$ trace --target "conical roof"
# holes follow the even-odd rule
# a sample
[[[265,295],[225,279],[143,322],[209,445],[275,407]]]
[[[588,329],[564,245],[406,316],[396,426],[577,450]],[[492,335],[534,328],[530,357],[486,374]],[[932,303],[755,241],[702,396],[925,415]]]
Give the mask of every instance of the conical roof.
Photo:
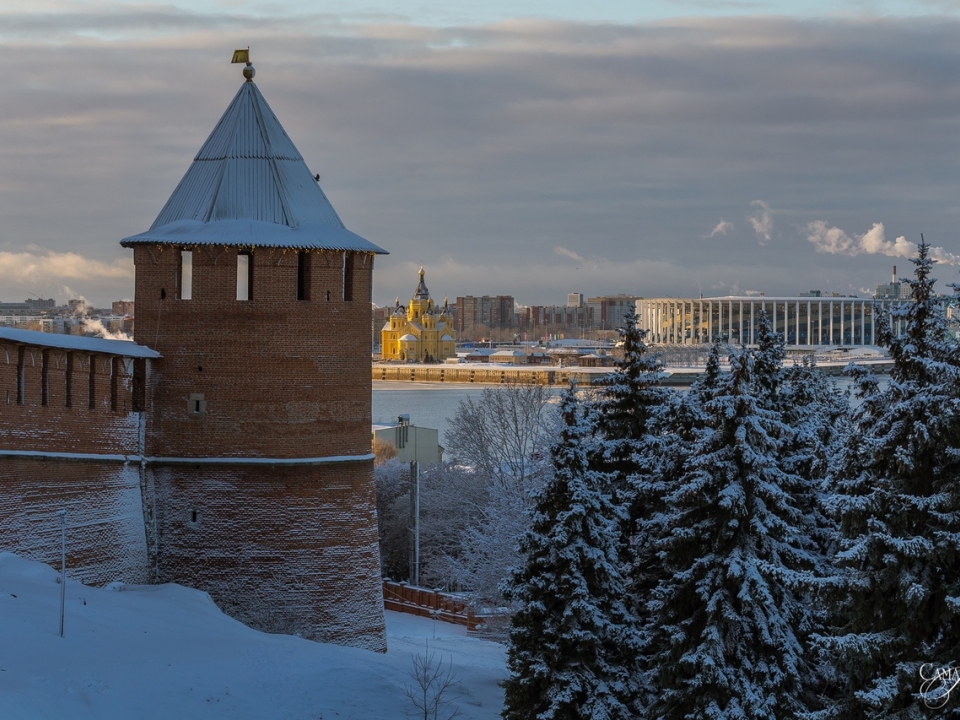
[[[419,273],[419,282],[413,297],[418,300],[425,300],[430,299],[429,292],[425,284],[423,267],[421,266]]]
[[[267,246],[300,249],[346,250],[387,254],[380,248],[346,228],[254,82],[248,81],[243,84],[194,159],[192,164],[148,231],[123,239],[120,244],[126,247],[142,243],[168,243],[180,245],[221,245],[251,247]]]

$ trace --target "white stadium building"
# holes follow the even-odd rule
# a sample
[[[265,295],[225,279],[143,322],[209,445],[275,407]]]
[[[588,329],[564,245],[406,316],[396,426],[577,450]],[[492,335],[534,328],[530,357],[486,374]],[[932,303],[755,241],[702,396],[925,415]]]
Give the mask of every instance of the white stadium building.
[[[750,345],[756,344],[756,332],[762,313],[766,315],[772,327],[783,335],[788,346],[857,346],[877,344],[877,330],[875,321],[881,310],[900,304],[899,301],[881,301],[852,297],[800,297],[733,296],[705,298],[657,298],[636,300],[639,328],[649,331],[648,343],[660,345],[701,345],[716,342]]]

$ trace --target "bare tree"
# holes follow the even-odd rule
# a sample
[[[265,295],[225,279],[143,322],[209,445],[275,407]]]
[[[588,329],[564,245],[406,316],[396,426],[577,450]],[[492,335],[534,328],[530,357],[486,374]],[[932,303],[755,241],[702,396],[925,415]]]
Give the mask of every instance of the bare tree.
[[[549,449],[558,431],[558,417],[553,393],[547,387],[528,384],[513,384],[483,391],[476,403],[470,400],[462,401],[445,439],[455,463],[462,463],[470,467],[476,483],[488,488],[485,497],[478,497],[483,502],[471,506],[455,552],[448,552],[437,565],[448,583],[471,592],[477,604],[502,604],[504,600],[498,588],[516,560],[517,543],[527,524],[527,510],[532,506],[532,497],[550,474]]]
[[[452,588],[460,585],[459,577],[450,570],[450,558],[458,558],[465,530],[486,510],[489,492],[488,483],[462,467],[450,465],[437,465],[425,468],[420,474],[420,512],[421,582],[427,586]],[[408,465],[393,460],[375,468],[382,570],[386,576],[396,578],[408,577],[409,571],[410,476]]]
[[[413,682],[404,685],[404,692],[413,707],[406,715],[427,720],[452,720],[459,715],[459,710],[453,706],[452,694],[460,682],[453,670],[452,656],[444,673],[442,658],[438,663],[435,659],[435,653],[431,652],[427,643],[424,653],[415,655],[413,659],[413,670],[409,673]]]
[[[386,577],[397,578],[406,577],[408,572],[407,537],[408,530],[410,481],[407,465],[394,459],[375,466],[374,470],[381,560],[381,570]]]
[[[499,486],[524,486],[530,473],[543,465],[556,431],[556,412],[550,412],[548,406],[553,396],[550,390],[542,385],[517,383],[494,388],[484,389],[478,401],[468,398],[459,403],[456,416],[448,421],[451,427],[445,435],[445,440],[454,463],[467,465]]]
[[[422,584],[471,592],[478,604],[500,604],[504,601],[497,588],[515,562],[517,542],[527,523],[526,513],[532,502],[531,497],[550,472],[549,449],[558,428],[553,392],[543,386],[516,384],[483,390],[479,399],[461,402],[445,439],[452,462],[425,469],[421,474],[420,499],[420,575]],[[378,466],[375,470],[383,572],[390,577],[407,577],[409,569],[408,539],[410,483],[407,467],[393,460]]]

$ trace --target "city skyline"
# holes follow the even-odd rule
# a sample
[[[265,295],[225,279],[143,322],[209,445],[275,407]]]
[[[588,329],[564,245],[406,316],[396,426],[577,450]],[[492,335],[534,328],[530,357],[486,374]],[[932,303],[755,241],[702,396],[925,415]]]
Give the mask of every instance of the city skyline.
[[[348,5],[340,16],[292,3],[279,16],[256,4],[209,1],[188,10],[182,2],[160,7],[126,3],[0,3],[0,57],[4,61],[7,98],[0,119],[0,301],[83,296],[97,307],[133,294],[132,258],[119,239],[148,229],[243,78],[229,60],[233,49],[250,45],[258,83],[347,227],[392,253],[377,260],[373,301],[384,306],[409,296],[417,267],[424,264],[437,296],[513,294],[523,305],[561,305],[566,294],[676,296],[745,294],[792,295],[811,289],[865,296],[898,265],[903,278],[913,269],[906,260],[921,232],[947,266],[937,267],[938,289],[959,280],[960,230],[960,53],[954,42],[960,18],[948,4],[775,2],[716,8],[656,2],[641,12],[618,2],[601,4],[586,18],[582,6],[526,3],[515,7],[415,6],[386,2]]]

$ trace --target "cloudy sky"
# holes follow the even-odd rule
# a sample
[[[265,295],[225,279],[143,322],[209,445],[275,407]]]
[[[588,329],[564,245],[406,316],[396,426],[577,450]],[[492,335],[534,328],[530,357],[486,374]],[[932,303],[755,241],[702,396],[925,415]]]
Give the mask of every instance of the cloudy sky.
[[[98,305],[133,294],[132,256],[117,241],[148,228],[242,81],[231,51],[249,45],[262,91],[348,227],[391,252],[377,261],[375,302],[410,298],[421,262],[434,297],[510,293],[522,304],[564,304],[567,292],[683,296],[759,292],[788,295],[811,289],[863,295],[888,278],[895,263],[904,275],[921,232],[941,260],[940,287],[960,277],[960,2],[634,0],[630,2],[407,0],[269,2],[199,0],[166,2],[0,1],[0,301],[83,296]]]

